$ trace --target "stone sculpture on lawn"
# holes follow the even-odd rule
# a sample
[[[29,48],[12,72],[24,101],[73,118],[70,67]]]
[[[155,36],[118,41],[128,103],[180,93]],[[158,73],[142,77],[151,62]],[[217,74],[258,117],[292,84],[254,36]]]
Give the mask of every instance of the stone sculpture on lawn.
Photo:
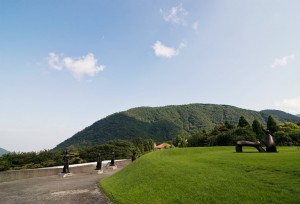
[[[132,158],[132,162],[136,160],[136,152],[137,151],[133,150]]]
[[[263,140],[263,144],[264,143],[266,147],[266,151],[269,152],[277,152],[276,144],[275,143],[272,136],[269,131],[270,130],[267,130],[267,134]]]
[[[102,160],[101,155],[99,152],[97,156],[97,161],[96,170],[101,170],[102,168]]]
[[[111,159],[110,166],[115,166],[115,153],[116,152],[112,151]]]
[[[277,152],[276,145],[274,141],[272,136],[268,130],[267,129],[266,134],[265,138],[262,141],[262,143],[266,146],[266,150],[261,147],[261,143],[258,141],[254,142],[248,141],[237,141],[236,150],[236,152],[242,152],[242,147],[245,146],[249,146],[254,147],[260,152]]]
[[[63,173],[70,173],[69,168],[69,155],[67,150],[65,150],[63,157],[64,165],[62,174]]]

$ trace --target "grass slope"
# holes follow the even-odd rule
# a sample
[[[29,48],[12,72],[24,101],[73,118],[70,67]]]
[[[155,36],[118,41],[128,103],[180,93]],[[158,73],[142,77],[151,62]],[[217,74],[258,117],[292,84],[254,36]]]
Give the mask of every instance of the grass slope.
[[[192,148],[163,150],[151,153],[143,156],[116,174],[101,181],[99,185],[108,196],[115,203],[221,203],[299,203],[300,197],[300,151],[299,147],[278,147],[279,153],[256,153],[254,149],[250,147],[244,150],[250,153],[234,153],[234,147],[207,147],[203,148]]]

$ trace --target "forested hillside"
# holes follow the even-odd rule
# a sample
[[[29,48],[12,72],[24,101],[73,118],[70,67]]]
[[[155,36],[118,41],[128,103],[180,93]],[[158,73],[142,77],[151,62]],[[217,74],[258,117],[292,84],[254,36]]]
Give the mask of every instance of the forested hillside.
[[[292,122],[297,122],[295,123],[299,122],[299,117],[295,116],[296,115],[289,114],[285,112],[278,110],[262,110],[261,112],[263,116],[264,117],[266,118],[270,115],[274,116],[272,117],[279,119],[277,120],[282,120]]]
[[[201,104],[188,104],[190,105],[185,105],[158,107],[144,107],[134,108],[120,113],[116,113],[98,121],[73,136],[65,141],[57,145],[56,149],[61,149],[71,145],[78,146],[101,144],[114,139],[130,139],[138,137],[145,138],[150,138],[157,142],[168,141],[175,137],[179,134],[184,136],[192,134],[200,130],[210,131],[217,125],[222,124],[226,121],[230,124],[237,126],[240,116],[244,116],[246,120],[252,123],[255,119],[264,126],[266,126],[267,117],[270,113],[266,111],[259,112],[250,110],[243,109],[227,105]],[[283,112],[274,116],[278,122],[290,121],[287,115]]]

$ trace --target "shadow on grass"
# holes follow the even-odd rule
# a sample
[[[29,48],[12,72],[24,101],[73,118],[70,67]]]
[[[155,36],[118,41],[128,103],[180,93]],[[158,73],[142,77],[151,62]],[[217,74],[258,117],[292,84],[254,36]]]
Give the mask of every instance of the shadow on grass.
[[[246,154],[250,153],[259,154],[266,154],[279,153],[279,151],[275,152],[260,152],[248,151],[245,151],[241,152],[232,152],[234,153],[241,154],[246,153]]]

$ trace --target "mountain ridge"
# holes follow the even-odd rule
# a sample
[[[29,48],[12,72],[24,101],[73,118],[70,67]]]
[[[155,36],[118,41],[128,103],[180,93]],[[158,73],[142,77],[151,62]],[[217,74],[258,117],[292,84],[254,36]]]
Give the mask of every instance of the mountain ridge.
[[[291,120],[289,121],[295,122],[299,120],[299,118],[296,114],[296,116],[292,114],[284,112],[285,111],[270,109],[266,109],[261,111],[259,111],[267,114],[270,114],[281,118],[287,120]]]
[[[61,149],[72,145],[77,146],[81,146],[104,143],[110,140],[119,139],[131,139],[137,137],[150,138],[158,142],[167,141],[171,139],[179,134],[184,135],[188,135],[201,130],[210,131],[217,125],[222,124],[226,121],[233,125],[237,125],[240,116],[244,116],[250,124],[256,119],[264,126],[266,126],[266,122],[269,115],[272,115],[277,122],[294,121],[300,121],[298,117],[282,112],[284,111],[271,110],[255,111],[236,107],[229,105],[206,104],[194,103],[195,104],[177,105],[171,105],[159,107],[138,107],[110,115],[93,123],[92,125],[85,128],[63,142],[57,145],[54,149]]]
[[[0,148],[0,155],[6,154],[10,152],[2,148]]]

